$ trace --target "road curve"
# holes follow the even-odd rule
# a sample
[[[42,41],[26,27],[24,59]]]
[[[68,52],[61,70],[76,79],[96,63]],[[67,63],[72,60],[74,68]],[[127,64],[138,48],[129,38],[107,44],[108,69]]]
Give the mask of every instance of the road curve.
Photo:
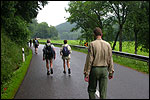
[[[56,47],[56,60],[53,61],[53,65],[54,71],[53,75],[51,75],[47,76],[46,63],[46,62],[42,60],[42,50],[44,45],[39,45],[37,56],[34,52],[34,50],[32,46],[31,48],[33,51],[33,56],[29,67],[25,77],[21,85],[16,94],[14,99],[88,99],[87,87],[88,85],[89,84],[84,81],[83,71],[86,57],[86,54],[74,51],[72,52],[71,57],[70,63],[71,67],[71,73],[70,77],[68,74],[63,74],[63,63],[59,53],[60,48]],[[119,64],[114,64],[115,73],[113,79],[108,81],[107,98],[108,99],[149,99],[149,75],[141,73],[126,67],[118,65]]]

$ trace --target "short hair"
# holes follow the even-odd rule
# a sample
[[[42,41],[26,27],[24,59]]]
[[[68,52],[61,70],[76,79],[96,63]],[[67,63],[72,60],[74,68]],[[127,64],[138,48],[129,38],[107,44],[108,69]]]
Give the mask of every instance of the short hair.
[[[50,40],[47,40],[47,43],[50,43]]]
[[[67,40],[64,40],[64,44],[68,43],[67,42]]]
[[[102,30],[98,27],[96,27],[93,32],[94,32],[94,33],[97,37],[98,35],[102,36]]]

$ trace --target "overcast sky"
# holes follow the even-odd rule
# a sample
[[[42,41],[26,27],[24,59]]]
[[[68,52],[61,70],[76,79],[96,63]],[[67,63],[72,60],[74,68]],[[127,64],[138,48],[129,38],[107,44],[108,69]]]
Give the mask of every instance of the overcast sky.
[[[45,22],[47,22],[49,26],[52,25],[52,26],[56,26],[67,21],[65,19],[64,17],[69,17],[69,13],[66,13],[65,8],[68,8],[68,5],[69,1],[48,1],[48,4],[41,9],[43,10],[40,10],[38,14],[36,19],[38,20],[38,23]]]

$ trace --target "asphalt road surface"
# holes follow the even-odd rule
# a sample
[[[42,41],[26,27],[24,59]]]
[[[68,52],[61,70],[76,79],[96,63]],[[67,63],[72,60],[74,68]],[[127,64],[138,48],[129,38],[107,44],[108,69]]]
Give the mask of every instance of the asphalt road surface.
[[[23,81],[21,85],[16,94],[14,99],[88,99],[88,94],[87,89],[88,83],[84,81],[84,78],[83,71],[86,58],[86,54],[74,51],[72,52],[71,57],[70,63],[71,71],[71,75],[68,75],[68,70],[66,70],[67,72],[65,75],[63,72],[63,62],[59,53],[60,49],[59,47],[55,47],[56,51],[56,60],[53,61],[53,69],[54,73],[51,75],[47,75],[46,63],[47,62],[42,60],[42,50],[44,45],[40,45],[38,49],[38,52],[37,56],[34,52],[34,50],[32,46],[31,48],[33,51],[33,55],[29,68]],[[114,67],[115,71],[113,79],[108,81],[107,98],[108,99],[149,99],[149,75],[141,73],[131,69],[114,63]],[[98,99],[98,92],[96,92],[96,95]]]

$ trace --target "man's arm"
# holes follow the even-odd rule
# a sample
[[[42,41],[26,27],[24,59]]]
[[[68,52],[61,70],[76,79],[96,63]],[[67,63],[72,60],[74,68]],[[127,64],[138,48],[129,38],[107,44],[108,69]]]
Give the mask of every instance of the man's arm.
[[[112,55],[112,50],[110,46],[110,44],[108,48],[109,48],[108,54],[109,52],[109,55],[108,60],[109,58],[108,63],[108,69],[109,75],[109,79],[112,79],[113,78],[114,70],[113,60]]]
[[[88,53],[86,58],[86,62],[84,68],[84,73],[85,77],[89,77],[89,75],[91,68],[93,60],[93,48],[91,42],[88,49]]]

